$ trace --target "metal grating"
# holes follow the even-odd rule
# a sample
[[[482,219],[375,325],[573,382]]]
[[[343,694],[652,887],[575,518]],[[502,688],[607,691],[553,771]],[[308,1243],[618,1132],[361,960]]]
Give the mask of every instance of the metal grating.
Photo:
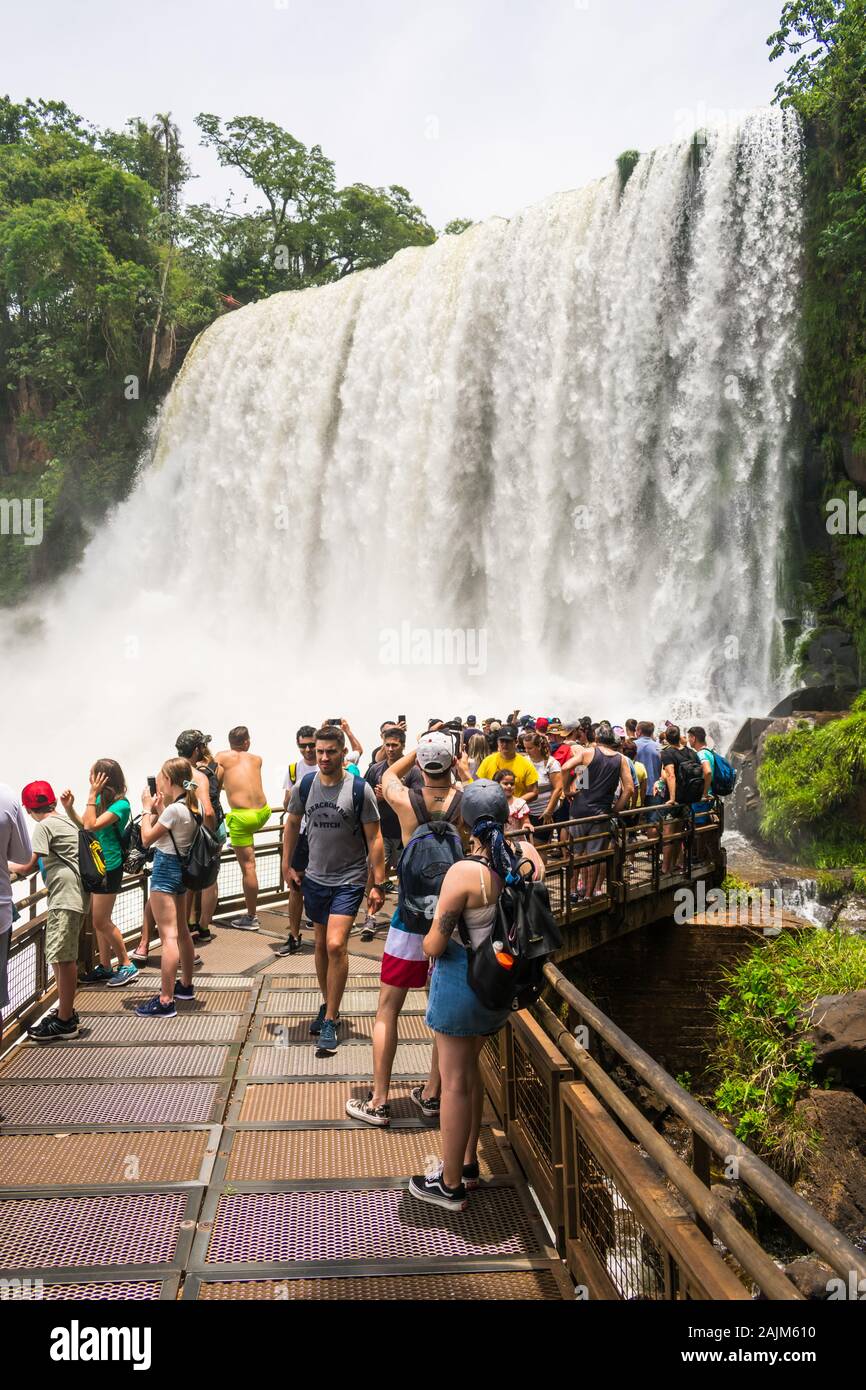
[[[373,1277],[203,1282],[198,1291],[198,1300],[329,1301],[437,1301],[562,1300],[564,1295],[553,1274],[545,1270],[496,1273],[461,1273],[456,1270],[445,1274],[385,1275]]]
[[[178,1017],[170,1021],[170,1038],[166,1032],[166,1020],[110,1015],[81,1016],[80,1042],[73,1042],[69,1046],[80,1047],[82,1042],[103,1043],[193,1042],[233,1042],[240,1029],[240,1020],[238,1016],[214,1014],[188,1017],[184,1006],[179,1006]]]
[[[152,1184],[196,1181],[201,1171],[210,1136],[210,1131],[184,1130],[183,1131],[82,1134],[22,1135],[0,1135],[0,1185],[9,1187],[86,1186],[124,1184]]]
[[[325,1081],[320,1083],[303,1082],[248,1085],[244,1091],[239,1118],[239,1123],[289,1123],[301,1121],[320,1122],[347,1120],[344,1103],[351,1097],[366,1098],[370,1086],[347,1081]],[[406,1083],[397,1083],[391,1087],[391,1107],[392,1119],[418,1119],[422,1113],[409,1097],[410,1086]]]
[[[203,971],[195,974],[194,981],[196,990],[230,990],[244,988],[251,993],[256,984],[250,976],[238,973],[213,973],[209,971],[206,975]],[[145,988],[145,997],[151,996],[160,983],[160,972],[156,969],[146,968],[139,971],[139,978]],[[104,990],[101,986],[92,992],[101,994]],[[244,933],[232,933],[233,936],[244,937]],[[127,994],[132,987],[128,986],[122,993]]]
[[[580,1135],[575,1131],[576,1184],[578,1191],[581,1235],[591,1247],[624,1300],[664,1300],[664,1262],[658,1245],[642,1226],[613,1181],[600,1165]]]
[[[202,1123],[209,1122],[219,1089],[215,1084],[155,1083],[142,1085],[10,1086],[2,1090],[2,1111],[9,1126],[59,1125]]]
[[[7,1018],[23,1005],[37,996],[37,941],[31,940],[21,948],[10,947],[7,976],[9,1003],[4,1010],[0,1010],[0,1018]]]
[[[151,998],[157,986],[155,981],[153,988],[145,990],[134,989],[129,985],[125,990],[113,989],[93,989],[79,990],[76,997],[76,1007],[83,1021],[93,1014],[110,1014],[123,1016],[134,1011],[135,1006]],[[179,1005],[183,1018],[197,1017],[203,1013],[214,1014],[237,1014],[246,1012],[252,1007],[254,992],[249,989],[215,990],[203,987],[206,982],[195,977],[196,999]],[[140,1018],[139,1023],[149,1022]],[[151,1020],[158,1024],[162,1020]]]
[[[302,974],[296,975],[275,975],[266,977],[271,991],[292,990],[319,990],[319,983],[316,974]],[[374,987],[369,974],[350,974],[347,979],[346,988],[368,990]]]
[[[87,1301],[94,1300],[155,1301],[160,1299],[163,1286],[161,1281],[132,1281],[110,1282],[95,1281],[90,1283],[76,1284],[44,1284],[40,1296],[42,1300]]]
[[[173,1260],[187,1201],[186,1192],[119,1194],[0,1201],[0,1268],[21,1269],[168,1264]]]
[[[305,1017],[285,1016],[271,1019],[264,1023],[261,1034],[261,1040],[276,1045],[313,1044],[309,1029],[309,1020]],[[398,1040],[432,1042],[433,1036],[422,1015],[401,1016],[397,1020]],[[369,1016],[360,1018],[345,1018],[340,1036],[341,1042],[351,1040],[372,1040],[375,1019]]]
[[[215,1077],[222,1074],[228,1058],[228,1048],[203,1046],[101,1048],[84,1047],[63,1049],[26,1047],[14,1048],[6,1060],[0,1079],[30,1078],[52,1080],[79,1078],[154,1077]],[[164,1028],[170,1029],[174,1019],[162,1020]]]
[[[228,1263],[356,1260],[445,1259],[542,1254],[535,1233],[514,1187],[478,1189],[466,1210],[455,1217],[413,1199],[406,1190],[279,1192],[231,1194],[220,1197],[207,1256],[207,1263]]]
[[[519,1122],[536,1158],[548,1171],[552,1171],[552,1145],[550,1099],[548,1086],[536,1070],[531,1055],[523,1046],[517,1032],[512,1031],[514,1074],[515,1117]]]
[[[304,1014],[314,1017],[322,1002],[321,991],[317,990],[307,990],[271,991],[264,1000],[264,1014],[269,1017],[290,1014]],[[375,1014],[378,1002],[378,989],[360,990],[346,990],[341,1005],[341,1014],[360,1013]],[[403,1011],[410,1012],[426,1012],[427,996],[425,990],[409,990]]]
[[[312,1043],[301,1046],[280,1046],[272,1044],[257,1045],[250,1051],[249,1076],[372,1076],[372,1047],[353,1044],[341,1044],[334,1055],[319,1058]],[[397,1045],[392,1072],[395,1076],[426,1077],[430,1068],[431,1046],[407,1043]]]
[[[399,1131],[348,1128],[337,1130],[241,1131],[235,1135],[226,1174],[227,1181],[300,1181],[314,1179],[371,1179],[407,1177],[413,1173],[425,1171],[429,1163],[437,1162],[440,1149],[438,1133],[407,1129]],[[483,1178],[506,1174],[507,1168],[499,1148],[489,1129],[482,1129],[479,1141],[479,1159]]]

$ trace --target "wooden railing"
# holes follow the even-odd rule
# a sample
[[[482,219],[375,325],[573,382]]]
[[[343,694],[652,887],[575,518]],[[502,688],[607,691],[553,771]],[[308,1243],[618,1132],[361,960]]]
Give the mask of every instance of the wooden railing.
[[[582,1297],[608,1299],[751,1299],[757,1290],[770,1299],[797,1300],[802,1296],[759,1243],[710,1188],[714,1156],[720,1173],[734,1171],[788,1232],[793,1248],[815,1252],[848,1286],[853,1276],[866,1279],[866,1258],[578,990],[552,965],[546,966],[549,1000],[514,1016],[497,1037],[488,1040],[481,1053],[482,1076],[491,1099]],[[609,1064],[624,1065],[691,1128],[691,1167],[640,1112],[598,1059],[604,1054]],[[550,1006],[557,1003],[568,1023]]]

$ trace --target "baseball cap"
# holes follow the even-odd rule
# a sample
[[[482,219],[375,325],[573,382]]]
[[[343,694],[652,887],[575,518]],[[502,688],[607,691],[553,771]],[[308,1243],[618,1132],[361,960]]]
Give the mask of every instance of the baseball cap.
[[[189,757],[196,747],[210,744],[212,734],[206,734],[197,729],[189,729],[182,732],[176,740],[176,748],[179,754],[184,757]]]
[[[517,731],[513,725],[502,725],[496,732],[497,739],[516,740],[517,735]]]
[[[550,721],[544,717],[539,717],[536,721],[536,730],[540,732],[546,732],[550,726]]]
[[[488,817],[504,825],[509,818],[508,801],[501,784],[488,779],[478,779],[464,786],[461,807],[461,814],[465,824],[471,829],[480,819]]]
[[[613,731],[614,735],[618,738],[624,738],[626,733],[625,728],[622,726],[618,725],[613,727]]]
[[[434,773],[447,771],[452,765],[454,759],[452,742],[450,738],[437,731],[422,736],[418,744],[416,756],[417,764],[424,770]]]
[[[21,794],[21,803],[27,811],[42,810],[56,804],[57,799],[50,784],[45,781],[34,781],[24,787]]]
[[[534,717],[527,714],[519,716],[518,724],[521,728],[535,723]]]

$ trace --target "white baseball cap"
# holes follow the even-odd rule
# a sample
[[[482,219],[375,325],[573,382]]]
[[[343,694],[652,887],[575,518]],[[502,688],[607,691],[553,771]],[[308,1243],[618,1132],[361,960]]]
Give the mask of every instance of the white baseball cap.
[[[424,770],[434,773],[447,771],[452,765],[454,760],[453,747],[451,739],[437,731],[429,734],[423,735],[418,744],[416,756],[417,764]]]

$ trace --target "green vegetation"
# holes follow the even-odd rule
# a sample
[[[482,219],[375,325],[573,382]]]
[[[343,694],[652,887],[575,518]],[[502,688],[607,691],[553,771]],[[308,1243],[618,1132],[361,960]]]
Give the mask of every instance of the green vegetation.
[[[169,114],[129,121],[122,131],[97,131],[61,102],[33,101],[18,104],[0,97],[0,499],[41,498],[45,543],[31,546],[1,537],[0,603],[15,602],[29,585],[57,575],[77,558],[93,525],[130,490],[145,443],[147,427],[196,335],[220,314],[275,291],[319,285],[385,262],[400,248],[431,243],[436,235],[403,187],[336,186],[333,164],[317,145],[308,149],[281,127],[247,115],[223,123],[211,113],[197,117],[204,144],[214,148],[221,163],[242,175],[249,187],[238,205],[184,207],[183,194],[192,172]]]
[[[624,189],[640,158],[640,151],[636,150],[626,150],[617,157],[616,162],[619,175],[621,192]]]
[[[717,1004],[718,1038],[710,1063],[718,1083],[713,1100],[718,1111],[732,1123],[738,1137],[769,1159],[777,1169],[790,1178],[813,1140],[795,1105],[814,1083],[814,1048],[802,1035],[803,1017],[819,995],[845,993],[866,987],[866,939],[846,935],[809,930],[786,933],[751,952],[746,959],[723,976],[727,991]]]
[[[783,6],[779,28],[768,40],[772,59],[791,58],[785,78],[777,87],[777,100],[798,110],[806,125],[806,273],[804,297],[804,393],[816,444],[833,496],[846,496],[851,484],[846,475],[846,462],[866,469],[866,0],[791,0]],[[846,611],[839,615],[854,633],[862,663],[866,664],[866,542],[861,536],[832,537],[833,554],[839,559]]]
[[[863,830],[862,805],[866,790],[866,691],[855,699],[851,714],[813,729],[804,723],[788,734],[771,736],[766,740],[765,757],[758,773],[758,788],[764,803],[761,832],[768,841],[793,853],[800,861],[824,869],[848,865],[866,866],[866,837]]]

